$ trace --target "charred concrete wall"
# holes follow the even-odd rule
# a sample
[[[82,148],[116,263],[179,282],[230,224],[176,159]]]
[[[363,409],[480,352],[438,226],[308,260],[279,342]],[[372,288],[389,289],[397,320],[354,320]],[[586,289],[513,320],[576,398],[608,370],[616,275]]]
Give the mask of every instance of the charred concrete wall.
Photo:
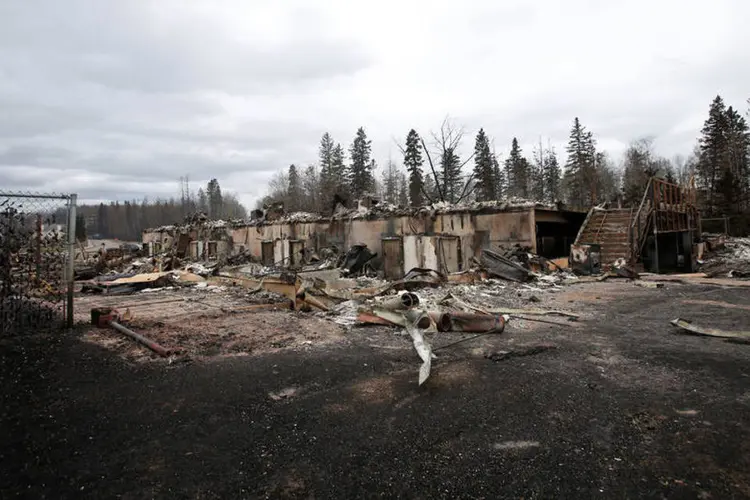
[[[382,253],[382,239],[412,235],[445,236],[457,237],[460,243],[461,267],[468,266],[472,257],[478,256],[482,247],[520,244],[535,249],[536,245],[534,234],[534,210],[482,214],[457,213],[418,217],[404,216],[370,220],[364,219],[285,223],[239,227],[231,230],[236,252],[241,246],[254,255],[261,256],[263,242],[275,242],[279,240],[301,241],[305,248],[317,251],[332,246],[345,250],[355,244],[366,244],[373,252]],[[275,252],[277,261],[282,254]],[[289,255],[284,251],[283,259]]]
[[[149,255],[155,255],[165,252],[176,252],[179,257],[189,257],[193,259],[210,259],[232,254],[240,249],[235,247],[230,228],[226,226],[197,225],[192,227],[188,226],[173,226],[151,230],[147,230],[142,233],[142,242],[147,249]]]
[[[287,266],[302,263],[298,257],[302,250],[320,252],[332,246],[343,252],[355,244],[365,244],[371,251],[383,256],[384,240],[388,241],[389,256],[403,268],[417,262],[425,266],[451,270],[469,268],[473,257],[479,257],[482,248],[494,248],[518,245],[530,247],[535,252],[537,248],[536,208],[525,208],[488,213],[463,212],[385,217],[381,218],[325,219],[292,222],[286,221],[236,227],[213,228],[210,235],[198,229],[182,230],[190,235],[191,242],[202,241],[202,245],[195,247],[192,242],[190,255],[206,255],[201,250],[217,239],[225,243],[210,247],[220,253],[248,252],[266,263]],[[144,232],[143,243],[158,243],[164,248],[177,240],[179,229]],[[544,210],[537,215],[546,224],[555,223],[568,228],[567,232],[576,231],[578,227],[570,229],[570,220],[556,212]]]
[[[163,251],[175,243],[181,234],[188,234],[191,241],[190,254],[204,255],[203,249],[213,241],[230,242],[218,246],[218,253],[236,253],[244,251],[261,258],[265,244],[268,253],[272,251],[274,264],[288,265],[292,254],[302,248],[317,252],[328,247],[335,247],[344,252],[354,244],[365,244],[372,251],[382,255],[383,249],[382,239],[410,236],[424,236],[428,238],[420,242],[420,248],[435,252],[435,243],[430,242],[429,237],[437,237],[450,242],[449,246],[439,248],[441,253],[452,252],[456,254],[459,269],[470,266],[472,257],[478,257],[482,248],[507,246],[517,244],[536,249],[534,221],[534,208],[520,210],[490,213],[473,213],[421,214],[417,216],[398,216],[374,219],[324,219],[311,222],[281,222],[237,227],[213,228],[209,235],[205,230],[193,228],[189,229],[165,228],[144,232],[143,243],[158,244]],[[202,245],[195,247],[194,241],[201,241]],[[431,256],[425,262],[432,263]]]

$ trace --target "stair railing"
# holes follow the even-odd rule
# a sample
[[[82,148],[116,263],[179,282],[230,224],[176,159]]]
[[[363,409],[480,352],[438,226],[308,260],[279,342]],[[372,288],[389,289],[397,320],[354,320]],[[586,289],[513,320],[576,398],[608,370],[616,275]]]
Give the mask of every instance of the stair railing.
[[[580,239],[585,229],[597,207],[593,206],[589,211],[581,226],[580,227],[573,244],[576,245],[583,243],[580,240]]]
[[[650,178],[643,195],[641,203],[630,227],[631,251],[631,263],[635,264],[640,255],[646,240],[652,213],[651,200],[650,194],[653,186],[652,178]]]
[[[594,239],[592,243],[598,243],[599,241],[599,235],[601,231],[609,213],[609,212],[605,211],[600,224],[595,235]]]

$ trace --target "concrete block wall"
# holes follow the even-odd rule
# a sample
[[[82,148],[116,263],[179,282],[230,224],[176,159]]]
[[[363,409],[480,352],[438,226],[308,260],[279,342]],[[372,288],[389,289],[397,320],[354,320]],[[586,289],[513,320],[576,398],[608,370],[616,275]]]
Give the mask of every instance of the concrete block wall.
[[[459,238],[461,267],[468,268],[473,257],[478,256],[482,247],[489,246],[494,247],[517,244],[536,248],[534,208],[520,210],[490,213],[462,213],[438,214],[433,218],[427,214],[416,216],[401,216],[384,219],[322,220],[311,222],[282,223],[221,229],[226,233],[221,239],[215,233],[210,240],[201,238],[205,246],[210,241],[220,241],[220,253],[238,253],[241,247],[255,256],[261,258],[263,242],[273,242],[274,262],[283,262],[288,266],[290,249],[289,240],[301,240],[305,248],[318,251],[324,247],[335,245],[343,252],[355,244],[365,243],[371,251],[382,255],[382,239],[388,237],[399,237],[419,235],[436,236],[451,236]],[[143,243],[175,241],[174,231],[144,231]],[[431,254],[422,256],[420,261],[434,264],[435,245],[425,244],[428,239],[413,247]],[[191,231],[191,240],[197,240],[199,236],[196,231]]]

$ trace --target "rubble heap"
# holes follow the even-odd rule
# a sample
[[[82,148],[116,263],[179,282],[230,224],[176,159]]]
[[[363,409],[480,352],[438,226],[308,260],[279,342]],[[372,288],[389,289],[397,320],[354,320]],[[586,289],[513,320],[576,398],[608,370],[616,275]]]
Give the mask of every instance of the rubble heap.
[[[707,247],[707,252],[701,266],[701,271],[712,277],[750,278],[750,238],[732,237],[722,235],[704,234],[703,238]]]

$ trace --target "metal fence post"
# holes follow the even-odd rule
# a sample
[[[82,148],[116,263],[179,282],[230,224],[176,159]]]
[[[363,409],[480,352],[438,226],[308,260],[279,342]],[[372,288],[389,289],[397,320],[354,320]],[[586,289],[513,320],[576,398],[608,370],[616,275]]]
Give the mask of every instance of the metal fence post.
[[[68,215],[68,245],[67,268],[66,278],[67,288],[67,311],[66,326],[72,329],[74,322],[74,263],[76,239],[76,214],[77,194],[72,194],[69,196]]]

